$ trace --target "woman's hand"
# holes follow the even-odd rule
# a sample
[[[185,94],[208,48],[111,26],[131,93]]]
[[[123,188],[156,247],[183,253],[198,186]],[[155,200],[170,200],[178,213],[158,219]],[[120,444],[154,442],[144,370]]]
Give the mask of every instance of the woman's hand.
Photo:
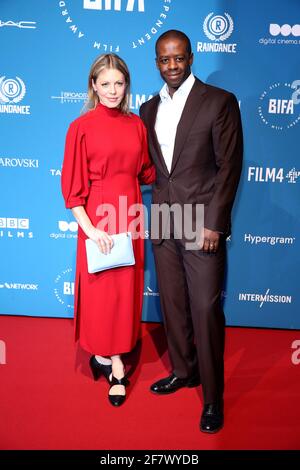
[[[104,254],[106,254],[110,253],[111,249],[113,246],[113,241],[111,237],[105,232],[100,230],[95,227],[92,227],[89,231],[88,229],[87,237],[91,239],[96,242],[98,246],[100,251]]]

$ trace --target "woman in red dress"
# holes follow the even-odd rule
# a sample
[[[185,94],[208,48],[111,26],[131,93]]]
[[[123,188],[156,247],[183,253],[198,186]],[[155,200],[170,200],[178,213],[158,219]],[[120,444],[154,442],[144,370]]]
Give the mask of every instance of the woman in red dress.
[[[141,210],[142,198],[139,184],[151,184],[155,178],[155,171],[148,154],[146,130],[139,117],[129,112],[129,96],[130,78],[126,63],[115,54],[105,54],[96,59],[91,68],[88,87],[89,111],[72,122],[67,133],[62,174],[62,191],[66,207],[71,209],[79,225],[77,247],[74,314],[75,318],[75,337],[83,348],[91,353],[90,365],[95,381],[103,374],[110,384],[109,399],[114,406],[120,406],[125,400],[127,381],[121,355],[132,350],[138,338],[143,296],[144,262],[144,235],[142,223],[135,224],[140,233],[133,233],[135,265],[111,269],[93,274],[88,274],[85,246],[85,239],[89,238],[95,241],[103,253],[109,252],[113,243],[110,235],[128,230],[133,225],[136,214],[131,207],[137,207]],[[113,207],[115,211],[114,221],[111,213],[106,215],[103,207]]]

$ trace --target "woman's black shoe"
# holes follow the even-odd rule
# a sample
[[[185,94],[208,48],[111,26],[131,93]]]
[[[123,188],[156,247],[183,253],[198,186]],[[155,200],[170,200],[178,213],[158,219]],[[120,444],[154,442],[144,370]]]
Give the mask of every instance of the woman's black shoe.
[[[121,406],[124,402],[126,398],[126,395],[113,395],[109,394],[108,396],[110,403],[114,406]],[[118,379],[113,376],[112,377],[110,381],[110,385],[111,385],[110,389],[115,385],[123,385],[125,388],[128,384],[129,386],[129,381],[126,377],[126,376],[120,379]]]
[[[101,375],[104,375],[107,381],[110,383],[110,382],[109,378],[112,373],[112,365],[106,365],[99,363],[96,359],[94,355],[91,357],[89,362],[92,373],[95,381],[99,379]]]

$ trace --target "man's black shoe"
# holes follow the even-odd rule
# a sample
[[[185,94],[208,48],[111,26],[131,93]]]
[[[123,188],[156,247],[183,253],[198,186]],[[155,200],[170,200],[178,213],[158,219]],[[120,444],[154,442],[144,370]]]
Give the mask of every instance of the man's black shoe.
[[[221,403],[213,403],[204,405],[204,407],[200,422],[200,431],[207,433],[216,433],[222,428],[224,423],[223,406]]]
[[[178,378],[174,373],[170,376],[165,378],[158,381],[151,385],[150,389],[153,393],[160,394],[169,394],[175,392],[181,388],[186,387],[192,388],[197,386],[201,383],[199,375],[196,375],[192,377],[186,378]]]

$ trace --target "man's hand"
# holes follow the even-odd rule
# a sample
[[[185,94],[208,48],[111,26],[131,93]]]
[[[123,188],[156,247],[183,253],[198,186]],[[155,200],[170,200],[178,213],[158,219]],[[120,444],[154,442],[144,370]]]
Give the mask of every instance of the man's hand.
[[[204,228],[203,239],[203,245],[199,247],[206,253],[215,253],[217,250],[219,245],[220,233],[209,229]]]

